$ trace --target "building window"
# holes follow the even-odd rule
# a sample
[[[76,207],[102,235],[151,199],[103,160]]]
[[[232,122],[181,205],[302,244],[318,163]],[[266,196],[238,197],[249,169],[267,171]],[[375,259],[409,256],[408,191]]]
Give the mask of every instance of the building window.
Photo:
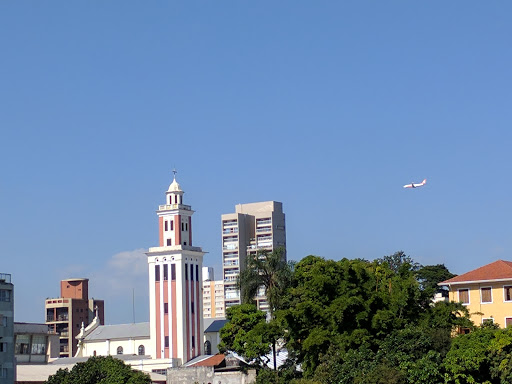
[[[188,223],[185,223],[185,231],[188,231]]]
[[[185,280],[188,280],[188,264],[185,264]]]
[[[28,335],[23,335],[19,334],[21,335],[16,335],[15,350],[15,354],[29,354],[30,336]]]
[[[505,326],[507,327],[512,326],[512,317],[506,317],[505,320]]]
[[[142,345],[141,344],[138,348],[138,355],[142,355],[141,356],[145,355],[145,347]]]
[[[6,352],[7,350],[7,343],[1,342],[0,343],[0,352]]]
[[[504,286],[504,300],[507,301],[512,301],[512,286]]]
[[[3,315],[0,314],[0,326],[2,327],[6,327],[7,325],[7,317]]]
[[[165,221],[164,223],[165,229],[163,230],[168,231],[168,221]]]
[[[200,281],[199,278],[199,272],[198,265],[196,265],[196,281]]]
[[[10,302],[11,300],[11,291],[9,290],[0,289],[0,301],[6,302]]]
[[[166,264],[164,264],[163,269],[163,281],[168,280],[168,265]]]
[[[157,265],[155,267],[155,281],[160,281],[160,267],[161,266]]]
[[[0,365],[0,378],[6,378],[7,376],[7,368],[2,368]]]
[[[171,246],[172,244],[172,240],[171,239],[167,239],[167,244],[166,242],[167,246]]]
[[[168,312],[168,303],[164,303],[164,314],[167,314]]]
[[[117,349],[117,355],[122,355],[123,353],[123,347],[121,346],[120,345]]]
[[[459,289],[458,292],[458,301],[462,303],[463,304],[468,304],[470,303],[469,296],[469,289]]]
[[[42,335],[35,335],[33,336],[32,337],[32,341],[31,354],[36,355],[44,355],[46,352],[46,336]]]
[[[192,348],[195,348],[195,338],[196,337],[192,336]]]
[[[194,301],[192,301],[191,304],[191,313],[194,314]]]
[[[170,230],[173,231],[173,220],[171,220],[170,223]]]
[[[494,319],[492,318],[482,318],[482,325],[490,325],[494,324]]]
[[[484,287],[486,288],[481,288],[481,303],[492,303],[492,288],[490,287]]]
[[[171,264],[171,280],[175,281],[176,279],[176,268],[175,264]]]
[[[168,348],[169,346],[169,336],[165,336],[164,340],[164,344],[165,348]]]
[[[191,281],[194,281],[194,267],[191,263],[190,268],[190,277]]]

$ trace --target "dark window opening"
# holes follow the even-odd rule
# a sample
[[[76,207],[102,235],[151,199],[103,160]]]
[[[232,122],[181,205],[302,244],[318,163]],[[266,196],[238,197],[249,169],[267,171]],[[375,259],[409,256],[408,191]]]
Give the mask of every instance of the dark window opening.
[[[164,303],[164,314],[168,314],[168,303]]]
[[[185,264],[185,280],[188,280],[188,264]]]
[[[196,281],[200,281],[199,276],[199,272],[198,265],[196,265]]]
[[[166,264],[164,264],[163,273],[163,281],[168,280],[168,265]]]
[[[165,343],[164,345],[167,349],[169,346],[169,336],[165,336]]]
[[[190,271],[191,281],[194,281],[194,267],[191,263],[190,267]]]
[[[163,230],[168,231],[168,223],[166,220],[165,222],[164,226],[165,224],[165,229]]]
[[[141,344],[138,348],[138,355],[145,355],[145,347],[142,345]]]
[[[176,269],[175,264],[171,264],[171,278],[174,282],[176,279]]]
[[[155,281],[160,281],[160,267],[161,266],[157,265],[155,267]]]
[[[195,338],[196,337],[192,336],[192,348],[196,347],[195,346]]]
[[[171,239],[167,239],[167,246],[171,246],[172,244],[172,240]]]
[[[171,219],[170,224],[170,229],[172,232],[173,228],[173,222]]]

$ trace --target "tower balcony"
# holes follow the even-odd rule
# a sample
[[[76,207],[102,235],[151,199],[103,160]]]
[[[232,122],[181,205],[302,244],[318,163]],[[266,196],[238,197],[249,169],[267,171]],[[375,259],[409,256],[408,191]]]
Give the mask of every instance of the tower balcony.
[[[185,210],[191,210],[191,206],[190,205],[178,204],[166,204],[162,205],[159,205],[159,211],[172,210],[180,209]]]

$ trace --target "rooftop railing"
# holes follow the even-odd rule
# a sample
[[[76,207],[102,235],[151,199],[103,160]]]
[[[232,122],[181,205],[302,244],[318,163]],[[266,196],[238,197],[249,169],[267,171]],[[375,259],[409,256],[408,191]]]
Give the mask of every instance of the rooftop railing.
[[[191,210],[191,206],[190,205],[178,204],[165,204],[163,205],[159,205],[159,210],[171,210],[176,209]]]

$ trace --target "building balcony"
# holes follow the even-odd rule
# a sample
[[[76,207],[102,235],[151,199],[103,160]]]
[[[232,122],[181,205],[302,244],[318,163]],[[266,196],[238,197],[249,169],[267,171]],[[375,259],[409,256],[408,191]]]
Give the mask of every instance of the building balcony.
[[[270,218],[266,219],[257,219],[256,221],[256,225],[258,226],[267,225],[271,225],[272,223],[272,219]]]
[[[182,209],[183,210],[191,210],[191,206],[190,205],[178,204],[167,204],[163,205],[159,205],[159,211],[170,210]]]
[[[268,227],[266,227],[256,228],[256,233],[261,233],[270,232],[272,231],[272,227],[270,226]]]
[[[1,283],[5,283],[10,284],[11,282],[11,274],[1,273],[0,274],[0,281]]]
[[[237,234],[238,232],[238,227],[234,227],[230,228],[227,228],[223,229],[223,235],[232,234]]]
[[[238,244],[227,244],[223,246],[223,250],[234,250],[238,249]]]

